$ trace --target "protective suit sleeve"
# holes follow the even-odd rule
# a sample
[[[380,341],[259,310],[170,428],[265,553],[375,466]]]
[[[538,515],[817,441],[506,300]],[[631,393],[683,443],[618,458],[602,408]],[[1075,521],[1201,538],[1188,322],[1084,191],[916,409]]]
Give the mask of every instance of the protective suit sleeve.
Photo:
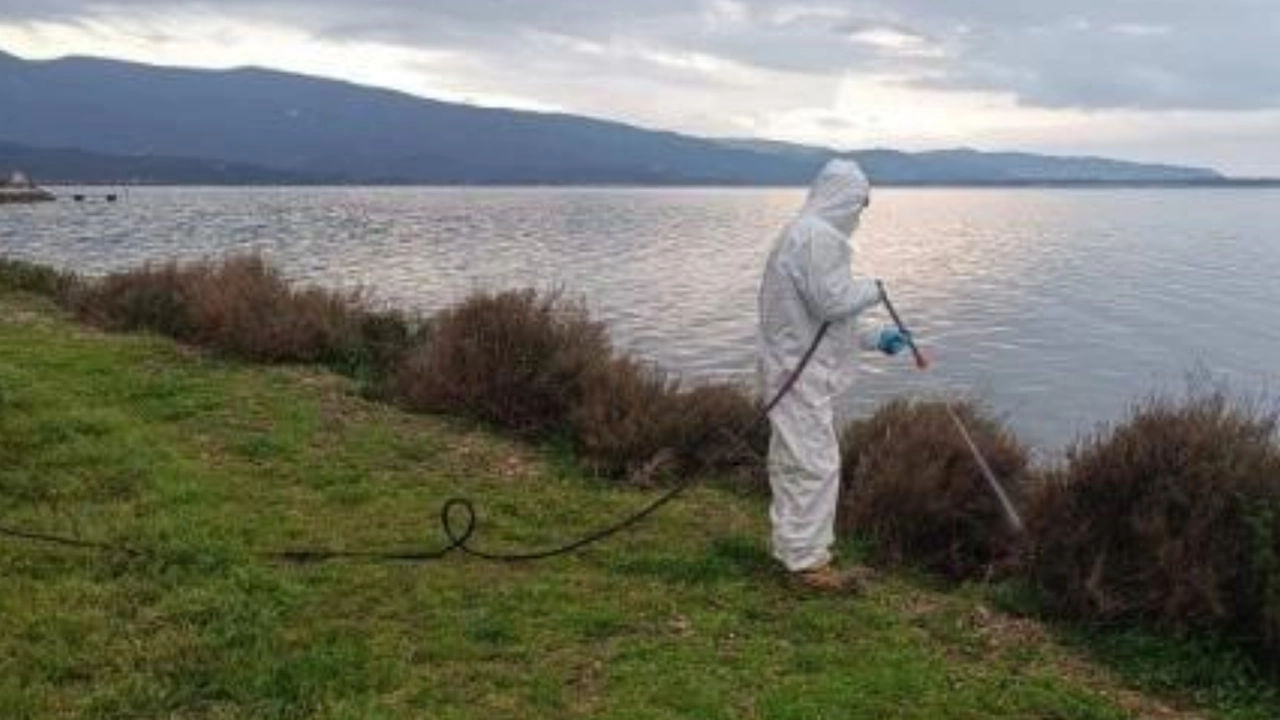
[[[801,263],[795,269],[797,275],[794,279],[798,290],[814,316],[825,322],[837,321],[857,314],[881,301],[881,293],[875,282],[868,278],[854,277],[851,267],[851,250],[844,240],[819,236],[811,239],[807,246]]]

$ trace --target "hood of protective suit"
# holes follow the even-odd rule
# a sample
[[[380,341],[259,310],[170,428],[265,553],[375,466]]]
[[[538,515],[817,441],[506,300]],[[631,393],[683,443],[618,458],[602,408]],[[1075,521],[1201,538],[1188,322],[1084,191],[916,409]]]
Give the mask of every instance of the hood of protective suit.
[[[870,183],[855,160],[833,159],[826,164],[815,180],[809,192],[803,213],[816,216],[847,236],[851,235],[858,225],[858,220],[869,199]]]

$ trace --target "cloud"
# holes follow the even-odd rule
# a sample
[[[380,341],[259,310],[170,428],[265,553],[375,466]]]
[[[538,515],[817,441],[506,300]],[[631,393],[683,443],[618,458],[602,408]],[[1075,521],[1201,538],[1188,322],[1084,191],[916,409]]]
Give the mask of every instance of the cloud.
[[[1280,74],[1273,71],[1270,49],[1280,42],[1280,4],[1265,5],[1251,0],[1229,0],[1213,3],[1168,2],[1097,3],[1094,8],[1080,1],[1054,4],[1063,13],[1007,28],[992,24],[972,26],[972,31],[956,38],[953,51],[958,61],[937,70],[921,82],[929,87],[983,89],[1013,92],[1025,106],[1100,109],[1218,110],[1256,110],[1280,107]]]
[[[1155,37],[1168,35],[1172,33],[1172,27],[1168,25],[1147,24],[1137,23],[1119,23],[1108,27],[1107,29],[1112,32],[1135,37]]]
[[[854,71],[900,74],[925,87],[1010,92],[1028,106],[1090,108],[1251,109],[1280,107],[1280,73],[1274,72],[1273,51],[1280,42],[1280,4],[1267,0],[1128,0],[1061,0],[1051,3],[1014,3],[992,0],[940,3],[930,0],[858,0],[780,3],[763,0],[527,0],[365,0],[251,0],[164,2],[157,0],[44,0],[38,3],[0,2],[0,17],[8,21],[108,21],[159,12],[195,11],[287,25],[331,41],[366,41],[411,48],[459,50],[483,56],[520,58],[549,49],[538,38],[553,35],[584,44],[559,48],[568,57],[585,48],[648,48],[651,64],[659,66],[674,58],[702,58],[689,66],[694,71],[718,61],[762,69],[836,77]]]
[[[1104,130],[1119,138],[1125,122],[1142,124],[1157,135],[1133,146],[1178,148],[1193,131],[1175,124],[1197,117],[1194,133],[1256,127],[1280,111],[1280,77],[1271,58],[1280,41],[1280,4],[1270,0],[1057,0],[1053,3],[970,0],[943,3],[935,0],[677,0],[316,0],[44,0],[33,2],[0,1],[0,45],[17,43],[41,55],[56,47],[163,62],[224,66],[254,63],[381,84],[437,97],[586,113],[699,133],[760,134],[843,145],[1005,142],[1030,137],[1049,144],[1065,138],[1092,144]],[[1280,166],[1280,150],[1269,153]]]

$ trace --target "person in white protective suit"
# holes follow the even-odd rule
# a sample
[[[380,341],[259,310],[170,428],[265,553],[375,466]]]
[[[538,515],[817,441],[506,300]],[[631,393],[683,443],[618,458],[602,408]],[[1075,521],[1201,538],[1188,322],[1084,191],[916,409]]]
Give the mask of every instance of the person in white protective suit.
[[[830,161],[819,173],[798,216],[779,234],[766,264],[759,296],[760,323],[758,345],[765,400],[772,399],[796,370],[824,323],[831,324],[808,364],[769,415],[772,429],[767,463],[772,494],[771,513],[773,555],[805,586],[826,590],[854,589],[858,575],[834,569],[831,550],[839,489],[840,457],[833,412],[833,398],[849,389],[856,351],[877,349],[892,356],[904,349],[908,338],[895,327],[866,324],[859,316],[883,300],[876,280],[854,275],[852,236],[870,199],[870,184],[856,162],[838,159]]]

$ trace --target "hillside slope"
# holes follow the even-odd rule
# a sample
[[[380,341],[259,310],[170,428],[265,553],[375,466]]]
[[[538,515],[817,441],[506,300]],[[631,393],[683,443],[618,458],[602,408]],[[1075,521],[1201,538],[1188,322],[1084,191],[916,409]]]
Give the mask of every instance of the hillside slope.
[[[806,184],[832,150],[774,143],[711,140],[571,115],[524,112],[447,103],[350,83],[253,68],[218,71],[173,68],[81,57],[35,62],[0,54],[0,140],[45,148],[70,148],[126,156],[189,157],[265,166],[297,173],[335,177],[354,182],[483,183]],[[860,155],[878,182],[1004,182],[1026,180],[1203,180],[1218,177],[1212,170],[1025,155],[991,155],[966,151],[912,154],[874,150]]]

